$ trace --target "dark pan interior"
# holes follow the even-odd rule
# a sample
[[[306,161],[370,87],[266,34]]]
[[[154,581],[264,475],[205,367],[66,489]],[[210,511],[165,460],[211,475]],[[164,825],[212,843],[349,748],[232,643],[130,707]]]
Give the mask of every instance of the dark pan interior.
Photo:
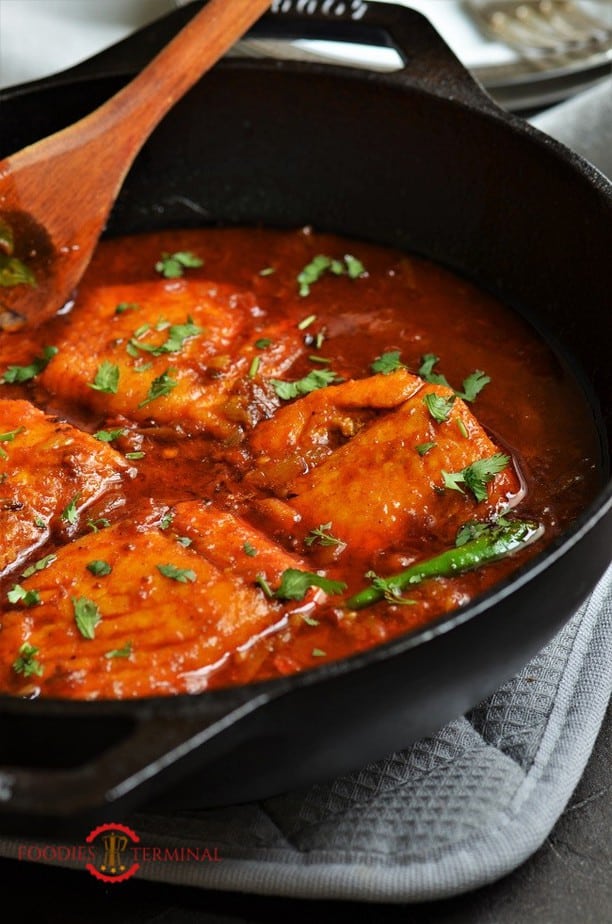
[[[475,704],[525,663],[575,611],[609,563],[612,540],[608,450],[612,420],[609,351],[612,232],[612,196],[609,184],[590,167],[516,119],[496,114],[488,101],[480,107],[447,98],[443,81],[437,95],[404,76],[371,75],[332,67],[229,60],[218,67],[177,105],[150,139],[134,165],[112,215],[108,236],[168,227],[239,224],[291,228],[305,225],[398,247],[430,257],[478,282],[526,315],[544,333],[581,380],[598,423],[602,449],[602,492],[574,529],[507,585],[437,624],[437,628],[391,644],[339,666],[330,665],[276,687],[280,692],[217,738],[214,749],[195,749],[168,762],[115,797],[129,807],[145,799],[172,805],[211,805],[255,798],[351,770],[432,731]],[[151,721],[149,739],[139,738],[139,747],[163,736],[155,722],[206,715],[207,704],[221,701],[207,695],[160,704],[22,704],[10,714],[26,722],[25,705],[45,716],[60,747],[74,717],[90,719],[90,733],[83,731],[83,752],[71,745],[75,777],[91,764],[92,741],[110,739],[117,720]],[[2,155],[74,120],[111,95],[127,78],[115,76],[22,93],[3,103]],[[53,810],[32,801],[31,815],[53,815]],[[9,748],[0,762],[19,764],[30,756],[12,756]],[[105,813],[98,805],[84,805],[84,812]]]

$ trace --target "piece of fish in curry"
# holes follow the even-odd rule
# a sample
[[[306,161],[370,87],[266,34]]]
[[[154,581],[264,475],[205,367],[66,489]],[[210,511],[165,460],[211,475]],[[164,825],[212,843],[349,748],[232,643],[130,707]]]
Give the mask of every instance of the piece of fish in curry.
[[[110,447],[64,421],[48,416],[25,400],[0,400],[0,573],[19,565],[32,551],[45,543],[53,532],[64,534],[77,526],[82,513],[107,492],[119,492],[121,476],[129,468],[123,457]]]
[[[276,586],[284,569],[299,566],[302,561],[279,547],[243,521],[195,502],[186,502],[162,517],[149,515],[138,522],[125,521],[75,540],[58,551],[55,559],[18,585],[30,596],[2,605],[0,638],[1,688],[23,694],[34,687],[44,695],[83,699],[118,698],[196,692],[206,688],[209,672],[259,635],[282,623],[289,605],[268,598],[254,582],[259,570]],[[259,562],[243,550],[247,541],[260,557]]]
[[[484,519],[512,506],[521,496],[521,481],[512,464],[508,464],[486,484],[486,499],[480,501],[459,482],[453,490],[443,476],[458,474],[473,463],[501,453],[464,402],[449,388],[396,374],[333,386],[298,400],[276,413],[277,430],[270,424],[259,425],[251,443],[261,454],[253,477],[280,497],[301,517],[301,529],[305,533],[323,523],[332,521],[334,535],[365,558],[383,549],[416,539],[433,538],[452,545],[458,527],[471,518]],[[346,415],[352,393],[378,413],[362,420],[355,434],[336,443],[331,439],[335,419]],[[448,413],[444,420],[435,419],[426,402],[427,395],[447,403]],[[279,432],[288,447],[287,458],[281,461]]]
[[[234,399],[225,409],[235,387],[248,379],[255,359],[260,375],[281,375],[294,360],[301,347],[298,334],[276,336],[273,349],[259,351],[245,329],[245,322],[259,312],[254,294],[205,280],[180,278],[119,286],[84,287],[73,311],[67,318],[63,334],[56,340],[57,352],[39,379],[48,392],[87,407],[105,418],[120,415],[137,422],[153,421],[207,430],[218,437],[228,437],[239,423],[249,422],[248,414],[240,414]],[[262,322],[263,333],[269,334]]]

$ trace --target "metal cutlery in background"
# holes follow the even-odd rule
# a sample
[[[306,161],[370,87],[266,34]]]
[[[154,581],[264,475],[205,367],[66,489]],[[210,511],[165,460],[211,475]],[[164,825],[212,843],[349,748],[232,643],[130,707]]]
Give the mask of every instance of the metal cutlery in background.
[[[547,57],[577,54],[590,55],[597,51],[612,49],[612,4],[607,2],[582,3],[577,0],[464,0],[463,5],[468,14],[484,34],[492,39],[503,42],[522,54],[528,56],[542,54]]]

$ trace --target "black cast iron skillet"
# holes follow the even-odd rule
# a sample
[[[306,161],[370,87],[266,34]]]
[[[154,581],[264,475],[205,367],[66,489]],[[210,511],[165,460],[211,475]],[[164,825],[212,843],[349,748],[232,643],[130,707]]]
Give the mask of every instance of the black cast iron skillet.
[[[474,705],[524,665],[572,615],[610,563],[612,523],[608,452],[611,425],[609,345],[612,280],[612,187],[593,167],[517,118],[503,113],[474,81],[423,17],[403,7],[353,2],[275,4],[307,11],[267,15],[254,30],[255,35],[323,37],[395,45],[405,65],[398,73],[383,74],[325,64],[238,58],[222,61],[175,108],[156,131],[134,165],[109,222],[108,236],[178,226],[245,224],[292,228],[307,225],[420,253],[472,279],[527,315],[573,368],[588,395],[601,433],[602,490],[574,526],[506,583],[429,626],[363,654],[289,678],[198,695],[124,702],[24,701],[0,697],[0,831],[57,832],[104,820],[118,822],[136,807],[211,806],[255,799],[346,772],[430,733]],[[200,4],[181,9],[79,67],[58,76],[5,91],[0,97],[2,157],[82,116],[111,95],[174,34]]]

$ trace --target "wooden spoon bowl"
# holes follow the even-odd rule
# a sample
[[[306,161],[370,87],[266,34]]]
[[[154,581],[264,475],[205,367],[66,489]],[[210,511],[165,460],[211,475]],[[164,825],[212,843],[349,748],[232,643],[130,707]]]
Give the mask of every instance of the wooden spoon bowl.
[[[149,135],[176,101],[236,42],[270,5],[268,0],[211,0],[129,84],[89,115],[65,129],[39,141],[0,161],[0,329],[7,331],[41,324],[69,302],[92,256],[128,170]]]

